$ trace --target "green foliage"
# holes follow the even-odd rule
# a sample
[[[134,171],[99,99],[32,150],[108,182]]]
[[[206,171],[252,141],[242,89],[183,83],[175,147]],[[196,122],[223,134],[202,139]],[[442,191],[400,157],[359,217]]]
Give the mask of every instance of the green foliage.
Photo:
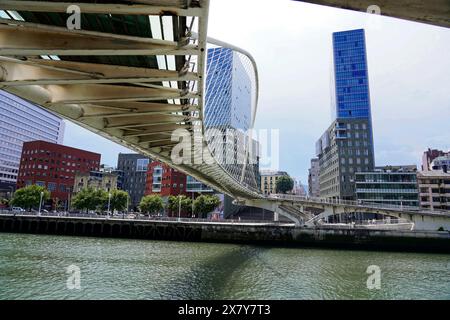
[[[142,197],[139,207],[141,211],[141,212],[146,213],[154,214],[158,213],[164,209],[164,204],[162,198],[158,195],[149,195]]]
[[[2,205],[6,205],[7,206],[9,204],[10,200],[3,198],[0,200],[0,204]]]
[[[166,208],[170,211],[171,211],[172,215],[177,214],[178,214],[179,209],[180,205],[180,199],[181,201],[181,211],[190,214],[192,213],[192,199],[184,195],[174,196],[172,195],[168,197],[168,204],[167,202]]]
[[[29,211],[33,208],[38,208],[40,202],[41,192],[43,192],[42,202],[44,202],[50,198],[50,192],[45,189],[45,187],[35,185],[31,185],[20,189],[18,189],[15,193],[10,205],[20,207],[30,210]]]
[[[118,190],[115,190],[111,191],[110,209],[111,211],[118,210],[116,211],[121,211],[125,210],[127,205],[127,201],[129,197],[128,193],[126,191]]]
[[[80,190],[72,199],[72,207],[73,207],[79,210],[87,210],[85,211],[91,210],[102,209],[106,204],[108,200],[108,193],[103,190],[97,190],[91,187]]]
[[[294,182],[293,179],[288,176],[282,176],[278,178],[276,182],[276,192],[285,194],[287,192],[292,190],[294,186]]]
[[[220,200],[217,196],[213,195],[199,195],[194,201],[194,208],[195,214],[202,218],[206,218],[208,213],[209,213],[216,209],[220,204]]]

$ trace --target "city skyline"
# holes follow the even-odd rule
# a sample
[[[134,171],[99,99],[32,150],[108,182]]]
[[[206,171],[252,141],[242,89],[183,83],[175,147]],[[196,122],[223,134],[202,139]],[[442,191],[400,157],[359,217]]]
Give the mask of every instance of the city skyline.
[[[246,15],[247,10],[233,14],[235,23],[230,26],[223,21],[234,6],[228,2],[216,2],[211,3],[210,29],[209,35],[246,48],[255,58],[260,72],[261,94],[255,128],[280,129],[280,168],[305,183],[310,159],[314,154],[314,142],[331,120],[330,111],[331,33],[337,31],[364,28],[366,32],[375,146],[376,165],[419,163],[423,152],[429,147],[446,150],[450,149],[450,134],[445,131],[446,125],[445,121],[450,115],[445,84],[450,82],[450,63],[445,58],[445,52],[449,52],[450,32],[443,28],[394,19],[295,2],[281,2],[275,9],[266,1],[247,1],[242,6],[252,8],[253,16]],[[129,152],[126,148],[117,145],[67,122],[65,144],[102,153],[105,164],[115,164],[118,152]],[[273,21],[268,27],[257,23],[258,19]],[[274,84],[281,81],[287,84],[278,88]],[[297,22],[294,26],[290,21],[295,18]],[[429,112],[431,104],[435,112]],[[385,56],[391,57],[386,64]],[[281,18],[273,18],[279,14]]]

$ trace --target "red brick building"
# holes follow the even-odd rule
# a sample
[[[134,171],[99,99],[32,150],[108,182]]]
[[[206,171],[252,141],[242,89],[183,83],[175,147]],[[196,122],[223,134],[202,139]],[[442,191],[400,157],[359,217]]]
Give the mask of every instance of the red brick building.
[[[181,172],[177,170],[172,168],[165,164],[157,161],[152,161],[148,166],[146,182],[146,186],[145,195],[154,194],[158,194],[162,196],[168,196],[172,195],[176,196],[180,194],[186,194],[186,175]]]
[[[64,202],[68,199],[69,192],[73,189],[75,173],[85,173],[91,171],[99,171],[101,155],[96,153],[53,143],[37,140],[37,141],[24,142],[23,146],[17,181],[17,188],[21,188],[33,184],[44,186],[51,194],[52,199],[58,198]]]

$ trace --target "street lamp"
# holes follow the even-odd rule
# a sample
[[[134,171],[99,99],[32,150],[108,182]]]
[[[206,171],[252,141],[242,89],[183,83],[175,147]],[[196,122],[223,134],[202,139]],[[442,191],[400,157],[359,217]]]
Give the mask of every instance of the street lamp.
[[[109,191],[108,196],[108,206],[107,213],[109,219],[110,213],[110,206],[111,194]]]
[[[192,202],[191,200],[192,204],[192,215],[190,215],[194,218],[195,218],[194,207],[194,192],[192,192]]]
[[[40,196],[39,208],[38,213],[39,217],[41,214],[41,209],[42,201],[44,193],[45,192],[41,191]]]
[[[178,221],[182,220],[181,219],[181,195],[179,195],[179,204],[178,217]]]

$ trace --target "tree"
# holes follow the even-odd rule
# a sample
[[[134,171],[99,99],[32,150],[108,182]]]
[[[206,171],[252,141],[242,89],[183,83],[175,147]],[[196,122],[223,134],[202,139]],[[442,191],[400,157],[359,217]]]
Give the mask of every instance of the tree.
[[[276,192],[278,193],[282,193],[284,194],[292,190],[294,186],[294,182],[293,179],[288,176],[282,176],[278,178],[276,182]]]
[[[114,210],[121,211],[126,210],[126,208],[129,196],[127,192],[126,191],[118,190],[113,190],[111,193],[110,206],[110,208],[113,212]]]
[[[174,196],[172,195],[168,197],[168,202],[166,206],[166,210],[167,209],[172,213],[172,217],[174,214],[178,214],[179,209],[180,205],[180,197],[181,199],[181,211],[190,215],[192,214],[192,199],[184,195]]]
[[[89,188],[84,188],[77,193],[75,195],[72,199],[72,206],[79,210],[87,210],[85,211],[99,209],[103,208],[106,204],[108,200],[108,193],[103,190],[97,190],[91,187],[87,187]]]
[[[202,218],[206,218],[208,213],[212,212],[215,209],[220,205],[220,200],[217,196],[213,195],[199,195],[194,201],[194,210],[197,215]]]
[[[45,187],[35,185],[32,185],[19,189],[15,192],[13,199],[11,201],[12,205],[28,209],[30,212],[32,208],[36,208],[40,205],[41,193],[43,191],[42,202],[43,203],[50,198],[50,192],[45,189]]]
[[[162,198],[158,195],[148,195],[143,197],[142,198],[139,207],[142,212],[147,213],[153,214],[158,213],[164,209],[164,204]]]

